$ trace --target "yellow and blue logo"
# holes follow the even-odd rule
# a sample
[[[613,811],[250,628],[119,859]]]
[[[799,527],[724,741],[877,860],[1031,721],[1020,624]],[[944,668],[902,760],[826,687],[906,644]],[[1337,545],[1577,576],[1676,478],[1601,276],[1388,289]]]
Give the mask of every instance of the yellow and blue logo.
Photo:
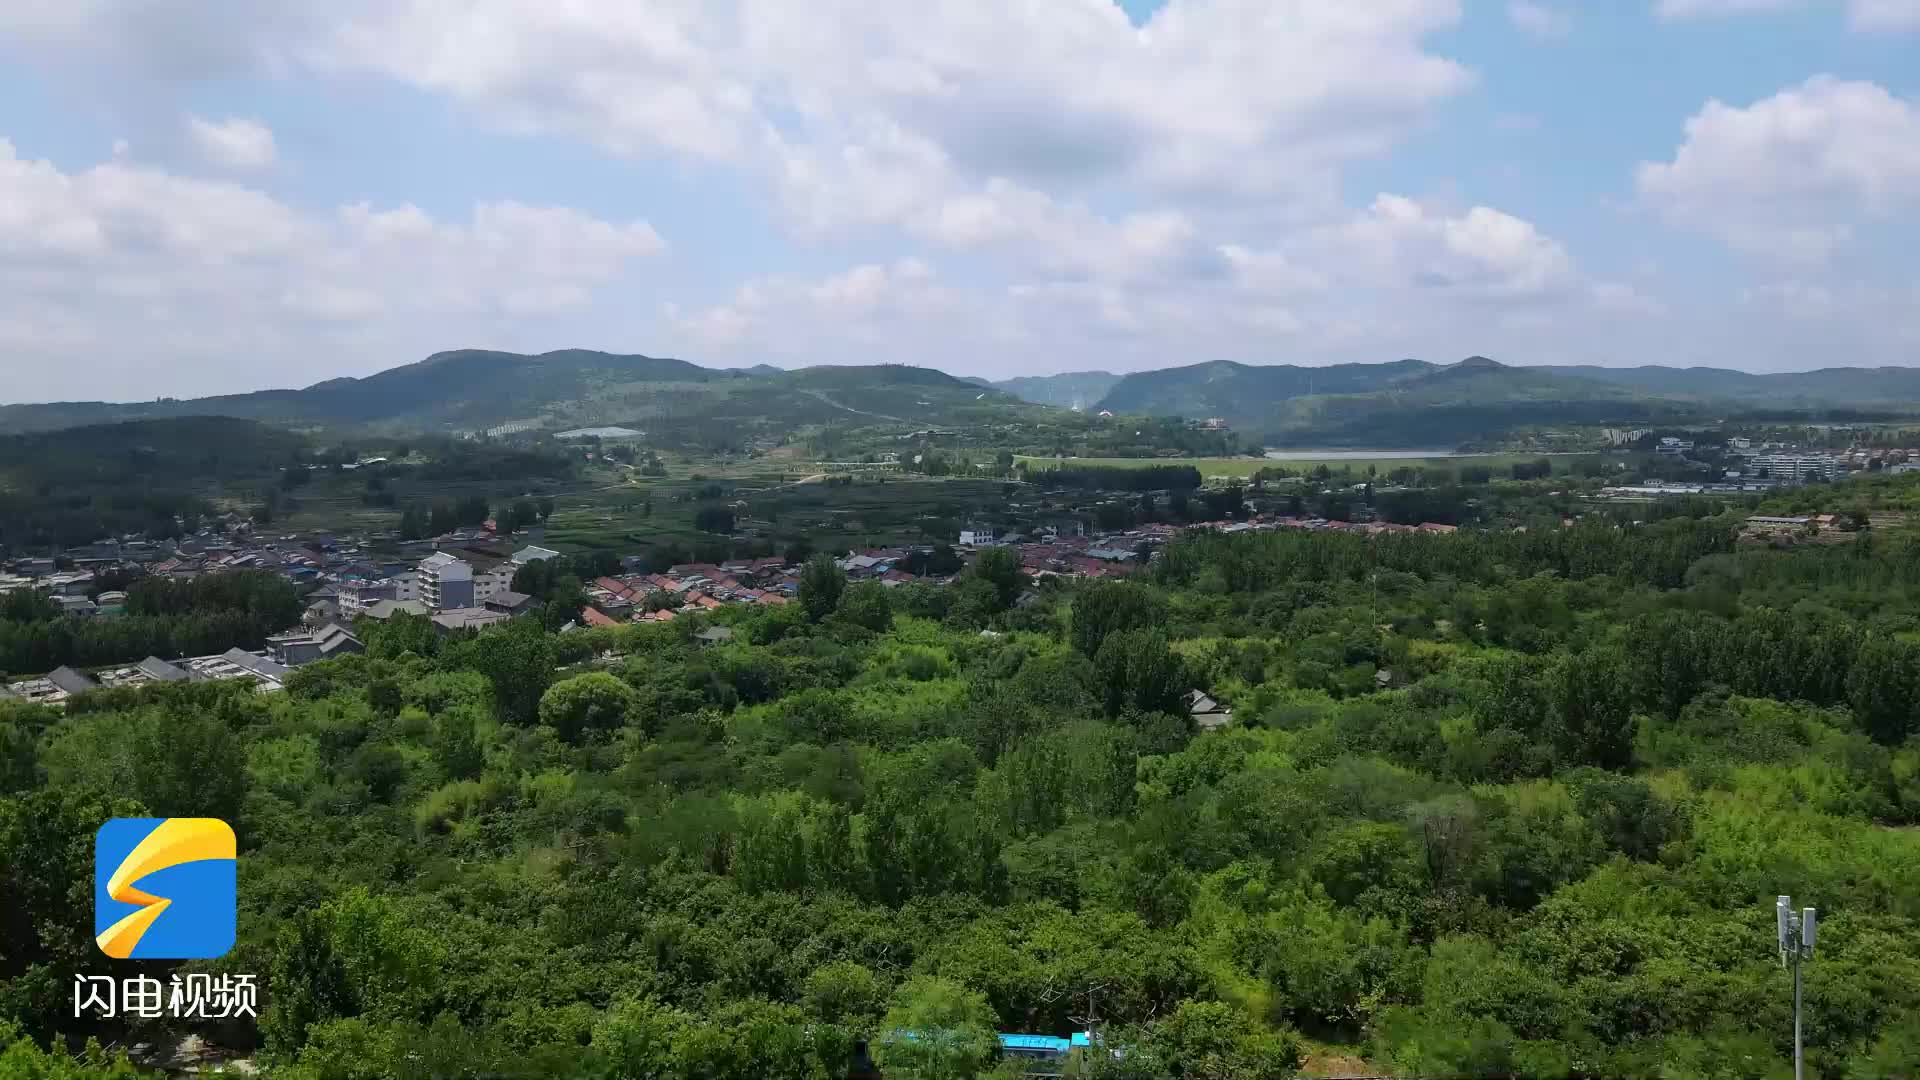
[[[236,839],[232,828],[224,821],[208,818],[114,818],[97,830],[95,849],[95,924],[97,945],[106,956],[121,959],[215,959],[230,951],[236,937]]]

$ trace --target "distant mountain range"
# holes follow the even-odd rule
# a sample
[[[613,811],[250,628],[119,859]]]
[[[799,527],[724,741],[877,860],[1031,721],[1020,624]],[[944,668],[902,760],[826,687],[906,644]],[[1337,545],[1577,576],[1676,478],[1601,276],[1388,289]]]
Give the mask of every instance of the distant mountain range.
[[[1920,402],[1920,368],[1890,367],[1866,368],[1826,368],[1808,372],[1761,374],[1709,367],[1669,368],[1649,365],[1627,368],[1588,366],[1547,367],[1536,370],[1609,383],[1652,395],[1776,407],[1876,407],[1896,403]]]
[[[975,380],[1005,391],[1032,403],[1071,409],[1088,409],[1100,402],[1121,379],[1120,375],[1104,371],[1084,371],[1042,376],[1020,377],[988,383],[984,380]]]
[[[1221,418],[1252,441],[1276,445],[1444,446],[1525,426],[1698,421],[1762,410],[1810,412],[1844,410],[1920,414],[1920,368],[1842,368],[1772,376],[1709,368],[1517,367],[1476,356],[1452,365],[1415,360],[1322,366],[1252,365],[1222,361],[1126,374],[1089,371],[988,382],[905,365],[714,369],[675,359],[572,349],[534,355],[460,349],[362,378],[335,378],[301,389],[134,403],[71,402],[0,406],[0,434],[45,431],[114,421],[220,415],[320,431],[447,431],[625,425],[691,445],[734,445],[817,426],[951,426],[1044,417],[1042,406],[1139,415]]]
[[[929,369],[898,365],[819,367],[790,371],[762,365],[743,369],[712,369],[675,359],[574,350],[533,355],[461,349],[365,377],[332,379],[301,389],[135,403],[70,402],[0,406],[0,433],[38,431],[117,421],[206,415],[236,417],[295,427],[373,431],[474,431],[523,426],[562,428],[595,424],[624,424],[657,433],[673,432],[697,443],[730,442],[815,424],[908,424],[945,426],[1034,409],[1011,394]]]
[[[1667,403],[1643,397],[1629,388],[1536,368],[1509,367],[1479,356],[1448,366],[1415,360],[1308,367],[1285,365],[1259,366],[1220,362],[1129,374],[1120,379],[1095,408],[1116,413],[1217,418],[1267,444],[1306,445],[1443,446],[1535,423],[1568,424],[1641,421],[1672,410]]]
[[[1523,426],[1602,423],[1691,422],[1742,412],[1848,410],[1920,412],[1920,368],[1835,368],[1803,373],[1759,375],[1727,369],[1699,368],[1565,366],[1517,367],[1474,356],[1451,366],[1416,360],[1320,366],[1252,365],[1221,361],[1114,376],[1101,371],[1017,379],[993,384],[1032,401],[1049,404],[1110,377],[1108,392],[1085,408],[1116,413],[1217,418],[1267,444],[1441,446]]]

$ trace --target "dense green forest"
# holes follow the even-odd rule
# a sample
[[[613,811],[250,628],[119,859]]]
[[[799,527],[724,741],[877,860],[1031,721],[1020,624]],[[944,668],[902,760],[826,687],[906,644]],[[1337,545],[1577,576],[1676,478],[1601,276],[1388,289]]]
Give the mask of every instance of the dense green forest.
[[[1790,1076],[1791,994],[1773,948],[1774,895],[1821,908],[1823,932],[1806,981],[1809,1075],[1837,1080],[1914,1076],[1920,1057],[1920,538],[1897,530],[1822,549],[1735,548],[1731,518],[1679,518],[1645,526],[1377,537],[1287,532],[1182,538],[1140,580],[1028,588],[1008,556],[984,557],[951,588],[846,583],[827,562],[810,563],[798,604],[728,613],[733,640],[703,648],[693,621],[554,634],[528,619],[474,637],[441,639],[401,622],[368,634],[367,654],[303,667],[280,696],[209,683],[87,695],[67,714],[15,706],[0,719],[0,1072],[53,1078],[110,1076],[104,1057],[72,1064],[63,1045],[132,1043],[159,1032],[72,1020],[70,977],[104,967],[90,940],[90,836],[108,814],[211,815],[234,821],[241,845],[240,945],[209,969],[262,976],[258,1059],[272,1077],[320,1080],[501,1076],[738,1078],[842,1076],[852,1040],[869,1039],[888,1078],[991,1076],[991,1031],[1100,1031],[1103,1046],[1068,1071],[1102,1079],[1279,1077],[1336,1058],[1403,1075],[1757,1079]],[[1232,727],[1196,734],[1183,699],[1195,687],[1232,706]]]
[[[0,607],[0,673],[42,673],[61,665],[94,666],[137,661],[148,656],[170,657],[208,655],[236,647],[258,649],[269,635],[296,624],[302,612],[300,593],[285,577],[267,570],[238,569],[178,581],[162,577],[138,578],[127,585],[126,614],[117,617],[61,616],[48,602],[29,590],[15,590]]]
[[[134,531],[160,540],[190,532],[216,512],[210,495],[271,485],[281,469],[304,459],[306,439],[245,420],[202,416],[185,419],[137,422],[23,435],[0,435],[0,550],[39,550],[81,544]]]

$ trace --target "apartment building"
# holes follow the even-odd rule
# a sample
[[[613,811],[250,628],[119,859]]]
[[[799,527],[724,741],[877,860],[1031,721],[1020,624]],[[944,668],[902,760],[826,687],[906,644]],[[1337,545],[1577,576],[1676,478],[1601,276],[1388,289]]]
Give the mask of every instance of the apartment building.
[[[472,608],[475,604],[475,583],[472,567],[466,561],[444,552],[437,552],[421,561],[418,572],[421,601],[434,611],[461,608]]]

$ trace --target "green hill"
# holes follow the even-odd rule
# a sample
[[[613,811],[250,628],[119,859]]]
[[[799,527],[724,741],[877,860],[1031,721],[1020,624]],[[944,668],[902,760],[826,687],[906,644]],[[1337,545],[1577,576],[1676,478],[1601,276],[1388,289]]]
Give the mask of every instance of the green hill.
[[[975,380],[1013,394],[1029,402],[1057,407],[1087,409],[1104,398],[1121,379],[1120,375],[1104,371],[1082,371],[1043,376],[1020,377],[988,383],[984,380]]]
[[[255,421],[215,416],[196,416],[67,428],[57,431],[0,436],[0,551],[39,550],[84,543],[133,530],[161,538],[178,532],[180,519],[190,522],[215,511],[217,501],[234,499],[272,488],[284,468],[297,467],[311,451],[304,436]]]
[[[292,432],[254,421],[216,416],[197,416],[77,427],[54,431],[0,436],[0,492],[41,493],[55,500],[76,489],[111,487],[131,492],[183,485],[183,479],[248,480],[276,475],[281,468],[303,460],[309,448],[306,439]]]
[[[1649,365],[1626,368],[1586,366],[1541,369],[1632,389],[1645,394],[1780,407],[1810,407],[1833,406],[1884,407],[1890,403],[1920,401],[1920,369],[1893,367],[1865,368],[1827,368],[1805,372],[1760,374],[1710,367],[1670,368]]]
[[[362,378],[337,378],[296,390],[274,390],[197,399],[130,403],[73,402],[0,406],[0,432],[31,432],[129,420],[214,415],[340,432],[477,431],[508,425],[567,427],[607,423],[635,424],[643,429],[749,433],[783,432],[811,424],[872,422],[923,425],[956,425],[990,410],[1025,407],[1012,395],[927,369],[899,365],[815,368],[789,372],[763,365],[741,370],[714,370],[680,360],[576,350],[529,355],[461,349]]]
[[[123,404],[82,402],[0,406],[0,431],[28,431],[123,420],[200,415],[219,415],[285,424],[399,429],[480,428],[553,414],[558,420],[578,415],[577,406],[591,402],[585,412],[632,410],[635,400],[671,399],[677,392],[750,376],[709,369],[678,360],[567,349],[535,356],[483,350],[439,352],[421,361],[360,378],[335,378],[301,389]]]
[[[616,424],[644,430],[664,444],[734,450],[827,427],[949,428],[1011,422],[1060,423],[1059,407],[1141,416],[1224,419],[1247,440],[1275,445],[1445,446],[1526,426],[1696,421],[1744,413],[1872,410],[1887,414],[1920,411],[1920,369],[1835,369],[1766,376],[1714,368],[1517,367],[1476,356],[1449,366],[1411,359],[1376,364],[1254,365],[1222,361],[1120,375],[1091,371],[990,382],[902,364],[715,369],[676,359],[574,349],[531,355],[484,350],[455,350],[369,376],[332,379],[299,389],[132,403],[68,402],[0,406],[0,434],[48,431],[102,423],[222,416],[334,436],[563,428]]]
[[[1126,375],[1097,407],[1117,413],[1223,418],[1236,429],[1269,444],[1318,445],[1445,446],[1528,423],[1588,423],[1641,420],[1665,411],[1661,402],[1621,386],[1544,369],[1510,367],[1480,356],[1450,366],[1411,360],[1380,364],[1347,364],[1324,367],[1258,366],[1221,362]]]

